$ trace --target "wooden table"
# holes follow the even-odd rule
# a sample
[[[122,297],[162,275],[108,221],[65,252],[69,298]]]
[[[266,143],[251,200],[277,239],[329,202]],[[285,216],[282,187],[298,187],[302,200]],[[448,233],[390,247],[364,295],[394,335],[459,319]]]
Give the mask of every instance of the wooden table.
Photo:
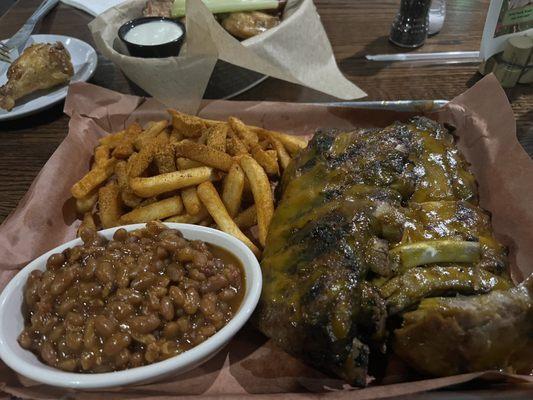
[[[401,51],[388,43],[387,38],[391,23],[398,6],[399,0],[315,0],[324,25],[328,34],[341,70],[369,94],[368,100],[427,99],[450,99],[459,94],[479,79],[476,65],[440,65],[424,66],[404,63],[390,64],[365,61],[365,54],[389,53]],[[67,133],[68,119],[62,112],[62,104],[24,119],[0,124],[0,223],[13,210],[37,174]],[[446,21],[442,32],[429,39],[421,51],[478,50],[489,0],[449,0]],[[321,93],[292,84],[270,78],[236,99],[306,102],[321,102],[335,100]],[[93,44],[87,25],[92,18],[83,12],[61,4],[46,17],[35,32],[70,35]],[[509,95],[517,121],[519,138],[529,154],[533,156],[533,86],[522,86],[511,89]],[[0,19],[0,38],[8,37],[16,31],[42,0],[1,0],[0,14],[8,3],[15,3]],[[135,93],[136,89],[127,80],[109,61],[100,56],[98,68],[91,82],[124,93]],[[468,394],[456,392],[441,392],[431,395],[432,399],[457,398],[481,398],[489,395],[485,391],[469,391]],[[515,388],[508,391],[490,392],[490,398],[527,398],[527,388]],[[420,399],[430,398],[420,394]]]

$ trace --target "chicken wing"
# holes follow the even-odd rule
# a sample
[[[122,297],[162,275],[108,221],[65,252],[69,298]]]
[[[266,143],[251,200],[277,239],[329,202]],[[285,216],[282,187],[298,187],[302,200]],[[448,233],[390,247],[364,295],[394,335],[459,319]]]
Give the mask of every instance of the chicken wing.
[[[61,42],[53,44],[35,44],[25,49],[21,56],[9,67],[7,74],[8,80],[6,84],[0,88],[0,107],[9,111],[15,106],[16,100],[36,91],[51,88],[58,85],[67,83],[72,78],[74,71],[71,61],[70,55]]]

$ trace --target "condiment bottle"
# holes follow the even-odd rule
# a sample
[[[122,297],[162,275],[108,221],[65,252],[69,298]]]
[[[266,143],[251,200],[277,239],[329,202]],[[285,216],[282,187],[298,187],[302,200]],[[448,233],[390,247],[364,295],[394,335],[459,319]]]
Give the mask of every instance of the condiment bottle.
[[[494,73],[504,88],[514,87],[518,81],[522,72],[528,61],[533,47],[533,41],[531,38],[524,36],[515,36],[510,38],[507,42],[502,56],[494,70]]]
[[[400,9],[392,25],[389,39],[392,43],[401,47],[412,48],[418,47],[423,45],[428,33],[429,20],[428,16],[431,0],[401,0]]]
[[[529,84],[533,83],[533,51],[532,51],[528,62],[520,77],[518,82],[520,83]],[[530,37],[533,41],[533,31],[531,31],[526,34],[526,37]]]

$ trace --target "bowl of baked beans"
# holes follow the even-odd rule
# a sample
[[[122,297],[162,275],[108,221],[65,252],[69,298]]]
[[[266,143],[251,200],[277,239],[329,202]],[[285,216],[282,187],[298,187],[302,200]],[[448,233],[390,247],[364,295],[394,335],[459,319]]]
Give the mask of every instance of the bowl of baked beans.
[[[228,343],[252,315],[260,296],[262,281],[259,263],[249,248],[236,238],[217,230],[201,226],[172,223],[152,222],[113,228],[97,232],[89,229],[82,229],[79,238],[53,249],[30,263],[11,280],[0,296],[0,357],[10,368],[32,380],[55,386],[84,389],[114,387],[151,382],[188,371],[211,358]]]

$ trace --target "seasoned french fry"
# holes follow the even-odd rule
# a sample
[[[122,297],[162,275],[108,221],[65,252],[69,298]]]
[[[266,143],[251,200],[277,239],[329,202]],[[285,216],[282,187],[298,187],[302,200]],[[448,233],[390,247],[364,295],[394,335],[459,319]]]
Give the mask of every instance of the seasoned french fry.
[[[76,199],[76,210],[79,215],[82,215],[88,212],[91,212],[97,202],[98,198],[98,192],[96,189],[95,191],[90,193],[82,198]]]
[[[237,118],[233,117],[229,117],[228,122],[232,130],[249,148],[254,146],[258,144],[259,140],[257,134],[246,125],[242,121]]]
[[[140,177],[130,178],[130,185],[135,194],[142,197],[149,197],[174,190],[198,184],[212,179],[213,169],[209,167],[199,167],[186,170],[173,172],[150,177],[142,178]]]
[[[197,215],[201,211],[203,207],[201,202],[197,194],[196,187],[189,187],[191,188],[186,188],[181,191],[181,195],[184,206],[187,213],[191,215]]]
[[[244,188],[245,175],[238,163],[233,163],[224,181],[222,195],[222,200],[231,217],[235,217],[237,214],[241,204],[243,190]]]
[[[172,126],[172,130],[169,136],[169,142],[173,144],[174,143],[176,143],[184,139],[184,136],[177,130],[173,127]]]
[[[196,215],[184,214],[173,216],[164,220],[166,221],[164,222],[186,223],[191,224],[197,224],[202,221],[209,217],[209,213],[208,213],[206,208],[202,206],[201,211],[197,214]]]
[[[226,151],[226,139],[228,131],[228,127],[227,124],[219,124],[211,127],[207,132],[207,139],[206,143],[208,147],[212,148],[219,151],[224,152]]]
[[[255,225],[257,225],[257,215],[256,206],[252,205],[245,210],[238,214],[234,219],[236,224],[242,229],[246,229],[250,228]]]
[[[183,204],[179,196],[175,196],[154,203],[152,204],[135,209],[124,215],[120,218],[120,223],[125,224],[149,222],[149,221],[162,219],[181,213],[183,210]]]
[[[249,181],[256,206],[259,232],[259,241],[263,247],[266,242],[266,238],[268,230],[274,211],[274,206],[272,193],[269,180],[264,170],[251,156],[245,155],[238,160]]]
[[[199,162],[183,157],[178,156],[176,159],[176,163],[178,167],[180,170],[184,170],[203,166],[203,164]]]
[[[264,138],[274,138],[280,141],[285,147],[292,156],[301,149],[307,147],[308,140],[298,136],[285,134],[280,132],[272,131],[257,127],[250,127],[259,137]]]
[[[94,162],[96,166],[100,166],[104,164],[110,157],[109,158],[110,152],[110,147],[106,145],[100,145],[95,148],[94,153]]]
[[[125,131],[125,135],[123,140],[115,147],[112,153],[113,157],[120,159],[127,159],[134,151],[133,143],[137,137],[142,133],[142,127],[136,122],[127,127]]]
[[[129,186],[128,180],[129,180],[127,173],[127,162],[123,161],[119,161],[115,166],[115,173],[120,191],[121,198],[124,204],[130,207],[134,208],[138,206],[142,200],[139,196],[135,195]]]
[[[272,149],[268,149],[264,152],[270,156],[276,163],[278,162],[278,158],[276,150]]]
[[[125,130],[120,131],[115,133],[109,134],[99,139],[99,143],[102,145],[106,145],[110,148],[114,148],[115,147],[124,139],[125,135]]]
[[[152,196],[152,197],[142,199],[141,203],[140,201],[140,206],[142,207],[150,205],[155,203],[159,201],[158,200],[156,196]]]
[[[112,158],[103,163],[103,164],[92,169],[82,178],[72,186],[71,191],[72,195],[76,198],[81,198],[87,195],[99,186],[111,176],[113,172],[116,159]]]
[[[94,220],[93,214],[90,212],[85,212],[84,215],[82,222],[78,228],[77,232],[77,236],[79,237],[82,230],[85,229],[96,230],[96,224]]]
[[[133,178],[139,176],[146,170],[153,160],[154,156],[154,151],[153,147],[149,146],[145,146],[140,152],[135,154],[129,158],[128,163],[128,176]]]
[[[172,125],[175,130],[184,136],[190,138],[196,138],[201,136],[203,132],[207,127],[205,120],[196,116],[189,115],[181,113],[175,110],[168,110],[172,118]]]
[[[269,154],[258,145],[252,147],[251,153],[253,157],[263,168],[268,175],[279,175],[279,166],[276,160],[272,158]]]
[[[264,150],[265,150],[269,149],[271,144],[269,140],[267,139],[262,139],[264,140],[260,140],[259,145]]]
[[[170,145],[158,148],[155,152],[154,160],[160,174],[172,172],[176,171],[175,159],[174,154],[174,148]]]
[[[91,192],[85,196],[80,198],[76,198],[76,209],[79,214],[84,214],[91,211],[96,203],[98,199],[98,191],[94,190],[96,191]]]
[[[232,158],[227,154],[204,145],[190,141],[185,141],[185,140],[174,145],[176,150],[176,154],[202,163],[206,165],[226,172],[230,169],[232,162]]]
[[[235,156],[246,154],[248,154],[248,149],[244,143],[234,134],[232,132],[227,139],[226,143],[227,151],[230,155]]]
[[[139,153],[136,154],[132,161],[130,157],[131,163],[128,169],[129,169],[129,177],[138,177],[146,170],[153,160],[157,151],[163,146],[168,143],[168,136],[164,131],[156,137],[146,141],[143,146]]]
[[[225,232],[234,236],[243,242],[251,249],[253,253],[259,256],[259,250],[243,232],[239,228],[231,218],[215,188],[211,182],[204,182],[198,186],[197,192],[202,202],[220,229]]]
[[[168,125],[168,121],[164,120],[153,123],[150,127],[149,127],[139,134],[134,141],[134,145],[137,150],[140,150],[146,145],[154,138],[160,134]]]
[[[276,150],[279,162],[283,170],[285,170],[289,164],[291,160],[291,158],[284,146],[277,138],[271,136],[270,141]]]
[[[120,191],[117,184],[113,182],[100,188],[98,192],[98,199],[99,215],[103,228],[110,228],[119,225],[119,219],[122,213],[120,201]]]

